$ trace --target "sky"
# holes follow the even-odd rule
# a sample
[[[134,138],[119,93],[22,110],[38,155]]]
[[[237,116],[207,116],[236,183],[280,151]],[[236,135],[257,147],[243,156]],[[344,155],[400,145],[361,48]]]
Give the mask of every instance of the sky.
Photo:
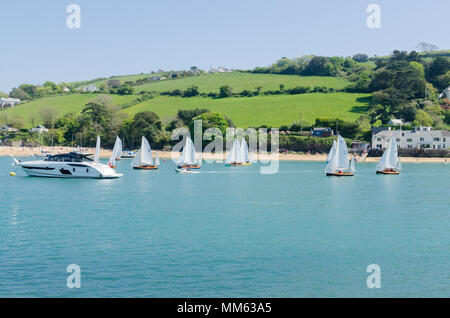
[[[318,1],[296,0],[162,0],[39,0],[33,1],[15,0],[0,2],[0,91],[9,92],[12,88],[24,83],[40,84],[48,80],[56,82],[85,80],[116,75],[136,74],[153,70],[180,70],[195,66],[204,69],[221,66],[230,68],[243,69],[269,65],[281,57],[298,57],[308,54],[328,56],[351,56],[358,53],[365,53],[369,55],[386,55],[396,49],[414,50],[418,42],[428,42],[436,45],[441,49],[450,49],[450,39],[448,35],[450,23],[450,0],[419,1],[415,0],[324,0]],[[71,4],[78,4],[81,10],[81,28],[67,28],[67,7]],[[366,21],[369,15],[366,11],[369,4],[379,4],[381,23],[380,28],[368,28]]]

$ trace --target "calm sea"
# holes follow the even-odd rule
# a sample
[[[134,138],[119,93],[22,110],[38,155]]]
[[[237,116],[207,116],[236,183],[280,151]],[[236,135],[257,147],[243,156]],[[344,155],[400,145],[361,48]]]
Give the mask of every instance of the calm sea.
[[[10,158],[0,158],[0,297],[304,297],[450,297],[450,164],[403,164],[402,174],[398,176],[375,175],[373,163],[357,164],[357,176],[348,178],[324,177],[324,163],[302,162],[281,162],[279,173],[272,175],[259,175],[259,166],[232,168],[217,164],[205,164],[198,175],[176,175],[173,162],[163,162],[160,171],[133,171],[128,160],[119,161],[117,170],[126,175],[118,180],[81,180],[37,178],[27,177],[20,169],[15,177],[8,176],[12,168]],[[381,289],[369,289],[366,284],[368,264],[378,264],[381,269]],[[71,263],[81,267],[81,289],[68,289],[66,268]]]

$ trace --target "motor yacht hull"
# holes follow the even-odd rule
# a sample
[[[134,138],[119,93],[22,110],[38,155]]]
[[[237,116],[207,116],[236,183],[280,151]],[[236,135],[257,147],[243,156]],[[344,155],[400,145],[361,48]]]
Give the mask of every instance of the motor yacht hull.
[[[35,177],[62,178],[85,178],[108,179],[118,178],[124,175],[116,173],[113,169],[106,165],[92,162],[87,163],[83,162],[78,163],[72,162],[58,162],[36,161],[30,162],[16,162],[17,165],[22,167],[22,168],[27,175]]]

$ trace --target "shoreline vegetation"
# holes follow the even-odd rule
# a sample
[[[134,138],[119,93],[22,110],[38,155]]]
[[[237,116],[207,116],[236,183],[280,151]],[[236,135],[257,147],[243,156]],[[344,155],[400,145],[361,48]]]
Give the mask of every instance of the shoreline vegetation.
[[[63,147],[59,146],[53,147],[20,147],[0,146],[0,157],[10,156],[21,157],[32,157],[36,154],[41,154],[41,151],[47,152],[53,154],[67,153],[76,150],[72,147]],[[300,161],[325,162],[327,155],[325,154],[289,154],[279,153],[279,161]],[[401,160],[405,163],[445,163],[450,162],[449,158],[425,157],[402,157]],[[180,155],[170,151],[158,151],[160,159],[171,159],[172,157],[176,158]],[[100,158],[109,158],[112,151],[107,149],[100,149]],[[275,158],[269,154],[260,154],[254,158],[260,160],[270,160]],[[77,151],[95,154],[95,148],[81,148]],[[378,157],[367,157],[363,162],[377,162],[381,159]],[[203,159],[215,159],[218,157],[213,154],[203,154]],[[223,155],[223,161],[225,158],[225,152]]]

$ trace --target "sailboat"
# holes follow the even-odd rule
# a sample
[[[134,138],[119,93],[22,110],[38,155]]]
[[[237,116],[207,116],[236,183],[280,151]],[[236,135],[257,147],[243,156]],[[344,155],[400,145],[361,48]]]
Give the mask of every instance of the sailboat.
[[[194,169],[200,169],[201,165],[197,162],[196,156],[195,147],[190,137],[186,137],[185,145],[184,145],[182,153],[178,161],[177,166],[177,171],[181,169],[187,170]]]
[[[249,159],[249,155],[247,143],[246,142],[244,138],[240,143],[237,138],[236,138],[233,143],[231,150],[228,152],[225,163],[226,166],[234,166],[251,165],[251,163]]]
[[[388,148],[386,149],[376,167],[376,174],[383,174],[398,175],[401,168],[401,162],[398,156],[397,144],[394,138],[391,138]]]
[[[355,171],[354,162],[354,157],[352,157],[350,167],[350,171],[349,169],[348,149],[344,138],[338,135],[338,139],[336,143],[334,143],[327,158],[328,162],[325,171],[327,176],[353,176]],[[348,169],[349,171],[344,171]]]
[[[332,155],[335,151],[336,145],[336,141],[334,140],[333,139],[333,143],[330,151],[327,157],[326,162],[328,164],[330,160]]]
[[[121,139],[117,136],[115,142],[112,152],[111,156],[108,161],[109,166],[112,168],[116,168],[116,161],[120,160],[122,151],[122,143]]]
[[[249,159],[249,152],[247,143],[244,137],[241,141],[240,150],[241,148],[241,157],[242,161],[241,165],[251,165],[251,163]]]
[[[154,170],[158,169],[159,163],[159,157],[157,157],[158,161],[157,163],[154,162],[151,148],[149,143],[147,139],[143,136],[142,137],[141,146],[133,160],[131,164],[132,168],[134,169],[149,170]]]

